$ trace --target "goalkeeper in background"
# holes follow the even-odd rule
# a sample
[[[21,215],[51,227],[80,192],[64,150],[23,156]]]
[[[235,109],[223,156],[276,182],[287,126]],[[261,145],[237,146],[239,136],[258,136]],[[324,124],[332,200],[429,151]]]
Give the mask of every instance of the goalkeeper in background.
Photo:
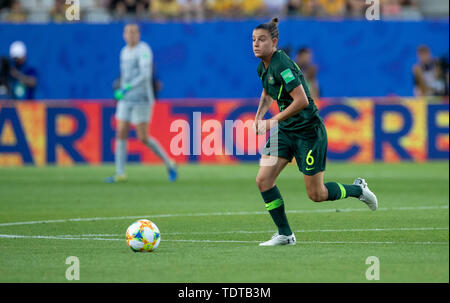
[[[123,35],[126,45],[121,51],[120,56],[120,89],[115,91],[115,97],[118,101],[116,111],[117,128],[116,132],[115,161],[116,171],[114,175],[106,178],[105,182],[110,183],[123,182],[127,180],[125,172],[125,167],[127,155],[127,141],[131,124],[135,125],[137,136],[139,140],[153,151],[166,165],[169,177],[169,181],[174,182],[177,178],[177,171],[175,163],[167,154],[158,141],[153,138],[148,136],[148,129],[153,107],[155,97],[152,85],[152,76],[153,54],[151,49],[148,44],[140,40],[140,31],[137,24],[129,24],[125,26]]]

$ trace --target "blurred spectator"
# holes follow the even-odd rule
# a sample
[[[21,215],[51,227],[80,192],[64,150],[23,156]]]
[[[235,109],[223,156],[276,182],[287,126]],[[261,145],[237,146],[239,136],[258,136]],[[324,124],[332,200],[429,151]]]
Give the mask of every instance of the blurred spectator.
[[[399,0],[381,0],[381,15],[388,18],[391,17],[397,17],[400,15],[401,11],[401,6]]]
[[[205,15],[205,0],[177,0],[180,7],[181,13],[183,20],[187,22],[194,21],[201,21],[204,19]]]
[[[304,75],[309,85],[311,96],[316,101],[320,96],[319,86],[317,78],[317,70],[318,70],[317,66],[313,63],[312,58],[313,57],[312,52],[309,48],[303,47],[298,50],[295,60],[297,64],[300,68]]]
[[[381,10],[382,16],[386,19],[421,19],[422,15],[418,6],[417,1],[413,0],[382,0],[381,5]]]
[[[206,5],[208,12],[209,17],[232,17],[235,12],[236,12],[237,8],[238,5],[237,0],[207,0]]]
[[[365,1],[359,0],[347,0],[346,7],[346,14],[347,16],[352,17],[361,18],[365,16],[366,6],[366,5]]]
[[[50,11],[50,17],[53,22],[60,23],[68,21],[66,17],[66,11],[69,6],[67,5],[66,4],[65,0],[55,0],[54,4]]]
[[[318,0],[302,0],[301,10],[301,14],[304,16],[311,17],[319,16],[324,14],[323,9],[320,4]]]
[[[10,11],[6,18],[6,21],[18,23],[26,22],[27,18],[27,14],[24,10],[22,4],[19,0],[11,0],[10,7]]]
[[[6,7],[6,9],[11,7],[11,2],[14,0],[0,0],[0,10],[5,9]]]
[[[334,16],[339,17],[344,15],[346,7],[346,1],[344,0],[319,0],[319,3],[323,9],[324,13],[328,16]]]
[[[119,2],[113,3],[111,4],[113,8],[112,9],[112,14],[114,19],[119,20],[125,18],[127,11],[126,5],[121,1],[117,1]]]
[[[413,67],[414,87],[414,94],[417,96],[440,96],[445,95],[445,86],[444,75],[442,74],[441,65],[439,61],[433,57],[430,50],[428,46],[424,45],[420,45],[417,49],[417,53],[418,61]]]
[[[264,2],[266,9],[268,13],[268,17],[275,17],[282,16],[286,15],[286,6],[288,2],[288,0],[264,0]]]
[[[27,54],[27,50],[25,44],[21,41],[16,41],[11,44],[10,49],[10,55],[12,62],[9,68],[10,70],[10,82],[9,86],[12,99],[25,100],[29,100],[34,99],[35,88],[37,84],[37,73],[35,69],[27,64],[26,59]]]
[[[111,0],[109,7],[111,11],[114,18],[118,20],[127,19],[132,19],[136,18],[141,19],[145,18],[149,16],[148,12],[149,2],[148,0]]]
[[[241,12],[244,17],[261,16],[265,15],[266,11],[266,7],[263,0],[239,0],[239,8]]]
[[[178,0],[152,0],[150,6],[150,15],[153,19],[160,20],[173,20],[177,19],[177,17],[181,15],[182,10],[180,4],[176,1]]]
[[[302,4],[302,0],[288,0],[287,4],[286,5],[286,15],[289,16],[293,16],[300,15],[301,13]]]
[[[87,21],[105,20],[144,19],[169,20],[183,20],[188,22],[219,18],[240,18],[285,16],[294,17],[298,16],[326,18],[340,17],[365,18],[365,8],[370,5],[364,0],[85,0],[80,2],[85,16],[81,18]],[[46,23],[49,19],[55,22],[65,22],[65,12],[68,7],[65,0],[0,0],[0,20],[15,22],[24,22],[28,20]],[[381,15],[383,19],[401,19],[414,20],[421,19],[423,15],[448,17],[448,5],[442,4],[432,4],[440,0],[431,1],[421,0],[379,0],[381,5]],[[104,13],[109,9],[109,14]]]
[[[449,84],[449,54],[447,51],[447,54],[441,57],[440,62],[442,74],[444,80],[445,86],[445,96],[449,96],[449,89],[450,91]]]
[[[9,98],[10,92],[9,73],[10,75],[9,66],[10,66],[9,59],[5,57],[1,57],[0,60],[0,100]]]
[[[139,19],[143,19],[148,18],[149,14],[149,8],[148,1],[146,0],[141,0],[136,2],[136,17]]]
[[[421,19],[422,15],[418,6],[418,4],[416,0],[400,0],[401,10],[401,15],[403,19],[407,19],[411,20],[416,19]]]

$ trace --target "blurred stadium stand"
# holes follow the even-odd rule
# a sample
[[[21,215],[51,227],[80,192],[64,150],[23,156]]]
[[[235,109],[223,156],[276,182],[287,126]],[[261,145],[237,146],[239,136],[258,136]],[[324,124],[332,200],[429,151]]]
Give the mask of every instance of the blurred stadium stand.
[[[447,1],[437,0],[431,0],[423,1],[424,0],[420,1],[420,9],[424,16],[429,17],[444,17],[448,18],[449,10],[449,4]]]
[[[276,15],[281,15],[279,48],[292,50],[291,58],[299,48],[307,46],[312,48],[319,69],[318,80],[323,88],[322,97],[341,97],[412,96],[414,83],[411,69],[416,60],[416,47],[421,44],[428,45],[437,59],[448,58],[448,25],[449,3],[445,0],[381,0],[381,19],[392,22],[368,22],[365,18],[366,0],[79,0],[81,11],[81,22],[69,25],[65,15],[67,7],[66,0],[0,0],[0,56],[8,56],[10,44],[20,38],[29,48],[28,62],[38,69],[39,83],[36,92],[36,99],[84,99],[111,98],[112,91],[111,84],[118,75],[118,54],[123,44],[122,37],[123,23],[131,19],[142,21],[142,39],[152,46],[159,75],[166,88],[161,93],[161,98],[254,98],[260,84],[257,77],[241,77],[255,74],[255,67],[258,63],[251,53],[249,37],[252,29],[260,22]],[[185,80],[172,84],[181,75]],[[198,66],[208,66],[208,71],[202,70]],[[236,51],[245,55],[236,56]],[[221,39],[210,39],[218,35]],[[233,66],[225,62],[236,62]]]
[[[81,21],[90,22],[110,22],[114,20],[133,19],[161,21],[169,20],[198,21],[213,19],[238,19],[252,17],[270,17],[276,15],[283,17],[317,17],[321,18],[340,17],[363,18],[365,14],[365,0],[79,0],[81,11]],[[66,22],[64,16],[67,5],[65,0],[0,0],[0,21],[17,22],[35,22],[39,23],[54,22]],[[387,19],[415,19],[448,17],[449,11],[449,3],[444,0],[380,0],[382,16]]]
[[[347,20],[318,22],[309,20],[285,20],[280,23],[280,48],[291,48],[291,58],[300,47],[308,46],[312,48],[319,70],[317,75],[323,97],[339,97],[414,96],[412,67],[416,61],[416,47],[422,44],[428,45],[434,57],[440,57],[448,54],[448,21],[410,21],[375,22]],[[224,21],[186,24],[182,23],[163,23],[145,22],[141,23],[142,39],[150,44],[154,52],[156,69],[164,86],[160,98],[256,98],[260,87],[260,79],[255,75],[258,62],[251,50],[251,31],[262,20],[247,20],[238,22]],[[118,55],[124,44],[122,37],[123,21],[105,24],[81,23],[72,24],[1,24],[0,56],[8,55],[10,44],[19,39],[28,46],[27,62],[38,70],[39,82],[36,92],[36,99],[80,99],[112,98],[112,82],[119,76]]]

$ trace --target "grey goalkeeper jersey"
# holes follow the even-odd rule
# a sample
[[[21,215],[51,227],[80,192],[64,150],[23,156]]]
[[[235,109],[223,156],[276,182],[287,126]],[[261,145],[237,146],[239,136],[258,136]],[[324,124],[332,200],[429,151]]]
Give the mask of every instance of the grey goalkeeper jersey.
[[[153,52],[147,43],[141,41],[132,48],[126,46],[121,50],[120,57],[120,69],[121,73],[120,82],[121,88],[124,88],[127,84],[131,85],[131,89],[125,94],[121,102],[125,102],[142,103],[147,102],[154,103],[154,94],[152,84]]]

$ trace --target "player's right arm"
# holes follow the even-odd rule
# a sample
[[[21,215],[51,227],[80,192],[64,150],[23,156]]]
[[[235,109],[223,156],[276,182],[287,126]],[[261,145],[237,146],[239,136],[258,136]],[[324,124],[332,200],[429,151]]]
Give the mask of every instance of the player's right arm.
[[[258,125],[258,121],[262,121],[264,117],[271,105],[274,100],[267,93],[265,89],[263,88],[261,95],[257,112],[255,116],[255,120],[254,125],[255,130],[258,134]]]
[[[427,94],[427,86],[424,80],[422,72],[419,65],[415,64],[413,68],[413,73],[417,83],[417,87],[416,94],[420,96],[422,96]]]
[[[122,75],[124,72],[123,58],[125,50],[125,47],[121,49],[120,56],[120,74],[118,79],[113,83],[114,93],[114,98],[118,101],[122,100],[124,96],[131,87],[128,84],[124,83]]]
[[[258,109],[256,115],[256,120],[261,120],[267,112],[271,105],[274,100],[269,96],[264,88],[263,88],[260,99]]]

